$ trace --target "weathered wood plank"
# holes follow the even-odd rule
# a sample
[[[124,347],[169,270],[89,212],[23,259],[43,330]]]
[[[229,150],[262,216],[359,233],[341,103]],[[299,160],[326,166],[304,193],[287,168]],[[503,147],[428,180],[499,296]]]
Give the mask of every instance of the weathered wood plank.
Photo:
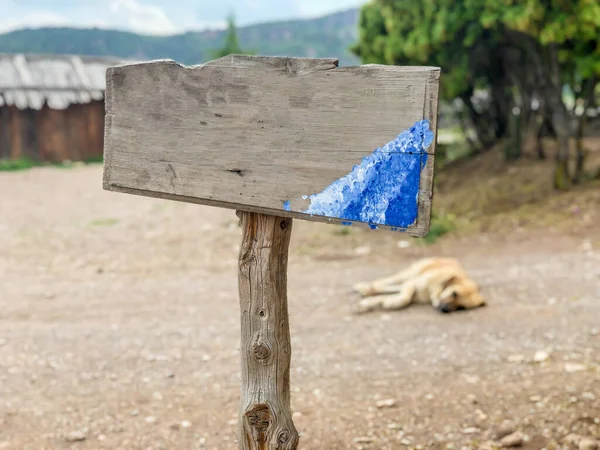
[[[184,67],[172,61],[158,61],[110,68],[107,72],[104,189],[323,222],[367,224],[405,230],[416,236],[427,234],[429,223],[438,98],[439,69],[430,67],[406,67],[371,65],[338,69],[336,60],[292,58],[229,56],[200,66]]]

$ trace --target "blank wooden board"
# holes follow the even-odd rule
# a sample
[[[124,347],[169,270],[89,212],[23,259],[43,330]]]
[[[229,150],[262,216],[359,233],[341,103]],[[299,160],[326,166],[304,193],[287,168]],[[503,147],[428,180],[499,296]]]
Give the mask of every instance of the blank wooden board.
[[[105,139],[104,189],[115,191],[323,222],[400,230],[415,236],[425,236],[429,230],[438,106],[439,68],[372,65],[339,68],[336,59],[319,59],[239,56],[233,55],[198,66],[186,67],[169,60],[110,67],[107,72]]]

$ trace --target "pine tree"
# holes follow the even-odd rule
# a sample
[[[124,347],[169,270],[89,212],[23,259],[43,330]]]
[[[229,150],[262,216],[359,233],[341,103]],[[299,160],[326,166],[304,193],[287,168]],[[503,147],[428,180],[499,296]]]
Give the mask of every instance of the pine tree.
[[[212,52],[213,58],[219,58],[230,55],[235,54],[241,54],[250,55],[254,52],[245,51],[241,49],[237,32],[237,26],[236,28],[235,18],[232,13],[227,20],[228,25],[227,32],[224,45],[219,49]]]

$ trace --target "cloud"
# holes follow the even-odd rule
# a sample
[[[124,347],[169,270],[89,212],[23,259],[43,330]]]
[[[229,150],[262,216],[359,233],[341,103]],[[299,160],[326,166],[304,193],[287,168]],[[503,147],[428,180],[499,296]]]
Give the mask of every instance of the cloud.
[[[28,27],[32,28],[45,27],[57,27],[61,26],[76,27],[95,27],[106,28],[113,24],[103,15],[94,10],[84,11],[84,15],[79,12],[72,9],[65,11],[57,11],[58,8],[51,10],[19,3],[17,7],[12,4],[8,4],[4,10],[5,14],[0,19],[0,33],[8,32]],[[3,8],[2,0],[0,0],[0,9]]]
[[[27,26],[31,27],[56,26],[66,25],[70,23],[70,21],[66,16],[50,11],[39,10],[41,11],[35,11],[19,16],[15,16],[0,20],[0,32],[6,32],[15,30]]]
[[[110,0],[110,11],[113,15],[117,15],[121,16],[119,21],[125,22],[128,28],[134,31],[146,34],[169,34],[177,32],[178,29],[161,7],[156,6],[143,3],[136,0]]]
[[[0,32],[26,27],[59,26],[114,28],[142,33],[163,35],[210,28],[222,28],[227,15],[234,12],[239,26],[270,21],[322,15],[362,4],[366,0],[175,0],[106,0],[95,2],[88,0],[0,0]]]

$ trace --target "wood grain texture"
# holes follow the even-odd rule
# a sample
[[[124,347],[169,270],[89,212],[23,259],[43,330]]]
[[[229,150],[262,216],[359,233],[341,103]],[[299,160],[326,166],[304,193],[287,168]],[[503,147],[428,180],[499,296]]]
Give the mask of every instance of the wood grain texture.
[[[241,315],[241,389],[240,419],[238,429],[238,447],[243,450],[296,450],[299,437],[293,422],[290,407],[290,377],[291,343],[289,327],[287,300],[287,274],[288,252],[293,219],[255,213],[237,212],[241,220],[243,236],[239,259],[239,291]]]
[[[417,236],[424,236],[430,228],[431,218],[434,187],[434,174],[435,150],[427,158],[422,173],[421,171],[420,188],[418,202],[418,225]],[[437,137],[438,108],[440,71],[433,71],[428,74],[426,101],[423,114],[425,118],[429,118],[431,125],[431,129],[435,131]],[[433,141],[433,149],[435,149],[436,141]]]
[[[338,68],[335,59],[319,59],[230,56],[199,66],[185,67],[172,61],[158,61],[114,67],[107,70],[106,112],[104,150],[105,161],[104,188],[109,190],[322,222],[345,223],[348,217],[309,214],[305,212],[311,201],[301,198],[319,193],[348,173],[365,157],[420,121],[427,120],[433,133],[437,131],[439,69],[430,67],[407,67],[372,65]],[[415,220],[400,226],[385,220],[371,221],[375,225],[402,230],[416,236],[424,236],[428,230],[433,178],[435,140],[426,150],[397,155],[408,163],[413,160],[423,163],[415,182],[418,196],[410,196],[415,208]],[[368,225],[366,221],[352,220],[358,226]],[[293,208],[284,211],[289,200]]]

